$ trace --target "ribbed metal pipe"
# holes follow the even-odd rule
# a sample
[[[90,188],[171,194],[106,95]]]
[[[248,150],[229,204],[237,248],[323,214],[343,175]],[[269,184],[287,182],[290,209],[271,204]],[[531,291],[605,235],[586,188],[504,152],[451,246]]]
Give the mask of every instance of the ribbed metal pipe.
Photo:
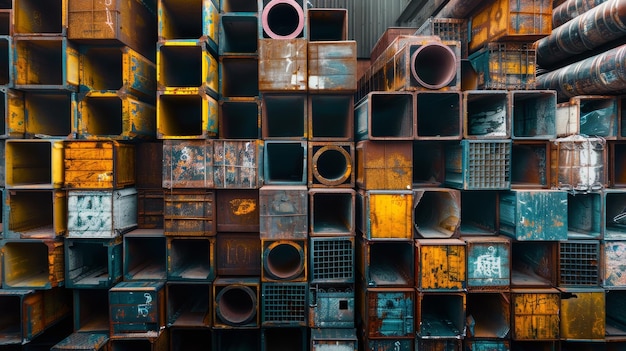
[[[456,0],[450,0],[441,10],[435,17],[440,18],[456,18],[463,19],[467,17],[477,6],[484,2],[478,1]]]
[[[568,0],[553,9],[552,20],[552,25],[554,29],[564,24],[608,0]]]
[[[606,52],[564,67],[537,77],[537,89],[549,89],[556,90],[561,100],[565,97],[571,97],[588,94],[613,94],[626,92],[626,45],[623,45]]]
[[[626,1],[622,0],[611,0],[598,6],[567,23],[553,30],[551,34],[537,42],[537,63],[541,66],[551,66],[566,58],[580,54],[598,47],[611,41],[626,35]]]

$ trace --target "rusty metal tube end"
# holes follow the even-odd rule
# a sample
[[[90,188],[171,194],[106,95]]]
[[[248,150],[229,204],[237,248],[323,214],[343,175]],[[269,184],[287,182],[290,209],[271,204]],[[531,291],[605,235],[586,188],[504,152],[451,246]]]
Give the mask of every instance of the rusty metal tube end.
[[[219,292],[216,297],[216,313],[221,320],[226,323],[232,325],[243,325],[252,321],[256,314],[256,310],[257,300],[256,295],[250,287],[238,285],[232,285],[226,287]]]
[[[328,145],[321,148],[314,153],[312,161],[312,173],[316,180],[325,185],[330,186],[340,185],[349,179],[352,173],[352,167],[351,156],[345,149],[340,146],[332,145]]]
[[[261,18],[263,31],[269,38],[278,39],[293,39],[300,36],[304,29],[304,25],[305,21],[303,8],[294,0],[272,0],[263,8]]]
[[[297,278],[303,272],[305,259],[302,247],[293,242],[278,241],[269,245],[264,254],[263,260],[264,268],[267,274],[273,278],[279,280],[291,280]]]
[[[447,46],[440,43],[431,43],[419,47],[411,56],[411,73],[414,79],[422,86],[431,89],[439,89],[444,87],[451,83],[455,77],[457,72],[457,58],[454,52]]]

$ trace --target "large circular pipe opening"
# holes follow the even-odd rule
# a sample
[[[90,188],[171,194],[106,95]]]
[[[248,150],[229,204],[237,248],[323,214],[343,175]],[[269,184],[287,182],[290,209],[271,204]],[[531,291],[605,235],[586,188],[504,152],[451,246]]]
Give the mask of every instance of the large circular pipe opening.
[[[232,325],[243,325],[252,321],[256,314],[256,310],[257,300],[254,292],[250,287],[237,285],[235,286],[227,286],[219,292],[216,298],[216,312],[219,318],[225,323]]]
[[[420,47],[411,55],[411,72],[414,79],[422,86],[431,89],[440,89],[450,84],[455,77],[457,72],[457,61],[455,53],[447,46],[442,44],[428,44]]]
[[[277,39],[293,39],[299,36],[302,32],[304,28],[304,12],[301,6],[295,0],[271,0],[264,8],[262,14],[262,26],[264,31],[270,38]]]
[[[321,148],[314,153],[312,163],[313,167],[312,172],[316,180],[325,185],[331,186],[340,185],[350,178],[352,169],[350,154],[342,147],[333,145],[329,145]]]
[[[280,280],[291,280],[297,278],[304,271],[304,253],[301,247],[295,243],[283,242],[277,242],[268,246],[264,254],[264,264],[265,270],[272,278]]]

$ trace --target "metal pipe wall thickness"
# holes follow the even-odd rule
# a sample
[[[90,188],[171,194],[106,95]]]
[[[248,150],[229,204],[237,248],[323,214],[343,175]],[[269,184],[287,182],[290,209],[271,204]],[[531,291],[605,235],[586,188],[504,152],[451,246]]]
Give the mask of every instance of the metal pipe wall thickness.
[[[552,23],[553,28],[556,28],[564,24],[577,17],[608,0],[568,0],[553,9]]]
[[[551,89],[556,90],[561,100],[565,97],[573,97],[578,95],[593,94],[614,94],[626,92],[626,45],[623,45],[606,52],[564,67],[559,69],[537,77],[537,89]]]
[[[544,67],[553,65],[566,58],[591,50],[611,41],[626,35],[626,1],[620,0],[610,0],[577,17],[573,20],[553,30],[551,34],[537,42],[537,63]]]

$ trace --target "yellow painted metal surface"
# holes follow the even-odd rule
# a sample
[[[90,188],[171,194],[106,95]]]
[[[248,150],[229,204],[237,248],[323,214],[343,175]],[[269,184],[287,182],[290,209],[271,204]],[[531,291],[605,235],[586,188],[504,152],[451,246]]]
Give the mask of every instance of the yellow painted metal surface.
[[[4,101],[4,112],[5,134],[7,137],[18,138],[23,138],[25,131],[25,114],[24,93],[13,89],[8,89],[0,92]]]
[[[357,165],[356,174],[356,182],[359,187],[366,189],[387,189],[391,190],[396,189],[410,189],[413,179],[412,143],[409,141],[377,141],[375,142],[365,141],[357,143],[356,148]]]
[[[8,188],[18,189],[33,188],[59,188],[63,186],[64,180],[63,162],[64,154],[64,146],[62,141],[58,140],[23,140],[11,139],[6,142],[5,147],[5,186]]]
[[[18,238],[47,239],[53,239],[57,236],[65,234],[67,227],[67,195],[65,191],[61,190],[40,190],[32,191],[24,190],[22,191],[10,191],[6,196],[6,205],[10,212],[8,217],[7,230],[5,237]]]
[[[135,161],[134,154],[134,145],[112,141],[67,141],[65,144],[66,149],[65,156],[65,187],[76,189],[115,189],[134,184]]]
[[[161,42],[157,48],[156,65],[157,69],[157,73],[156,77],[158,90],[170,93],[188,94],[195,93],[202,91],[212,92],[217,95],[219,88],[219,65],[217,59],[209,52],[205,43],[201,41],[185,40]],[[200,71],[193,72],[192,64],[196,67],[200,66]],[[189,67],[180,67],[181,62],[185,62]],[[176,54],[167,54],[164,52],[171,52],[176,50]],[[177,60],[169,60],[174,56]],[[182,72],[179,74],[174,74],[174,72]],[[197,77],[191,76],[197,73]],[[184,61],[178,60],[183,57]]]
[[[466,286],[466,247],[463,241],[456,239],[418,239],[416,242],[416,281],[419,289],[426,290],[463,290]]]
[[[555,340],[559,338],[560,324],[559,319],[560,297],[558,290],[554,289],[514,289],[511,294],[513,307],[513,340]]]
[[[605,313],[605,293],[603,289],[564,289],[561,299],[561,303],[560,316],[561,320],[560,333],[561,338],[576,340],[604,339],[605,335],[606,316]]]
[[[369,191],[360,193],[364,203],[364,234],[370,239],[410,239],[414,236],[411,223],[412,195],[410,191]]]
[[[471,32],[469,46],[469,51],[474,51],[483,47],[486,43],[500,39],[513,40],[519,39],[531,42],[542,37],[550,34],[552,30],[552,1],[548,0],[498,0],[491,2],[487,2],[488,5],[479,10],[471,19]]]
[[[15,86],[19,89],[37,88],[56,89],[75,90],[79,83],[79,54],[75,46],[64,37],[20,37],[14,40],[15,77]]]
[[[4,277],[3,286],[14,288],[36,288],[47,289],[58,286],[64,282],[64,256],[63,241],[59,240],[46,240],[42,241],[36,240],[19,240],[6,243],[1,250],[4,257]]]
[[[306,91],[308,74],[307,70],[308,52],[308,44],[307,39],[301,38],[286,40],[264,39],[259,39],[258,43],[259,59],[259,78],[258,82],[260,91]]]

